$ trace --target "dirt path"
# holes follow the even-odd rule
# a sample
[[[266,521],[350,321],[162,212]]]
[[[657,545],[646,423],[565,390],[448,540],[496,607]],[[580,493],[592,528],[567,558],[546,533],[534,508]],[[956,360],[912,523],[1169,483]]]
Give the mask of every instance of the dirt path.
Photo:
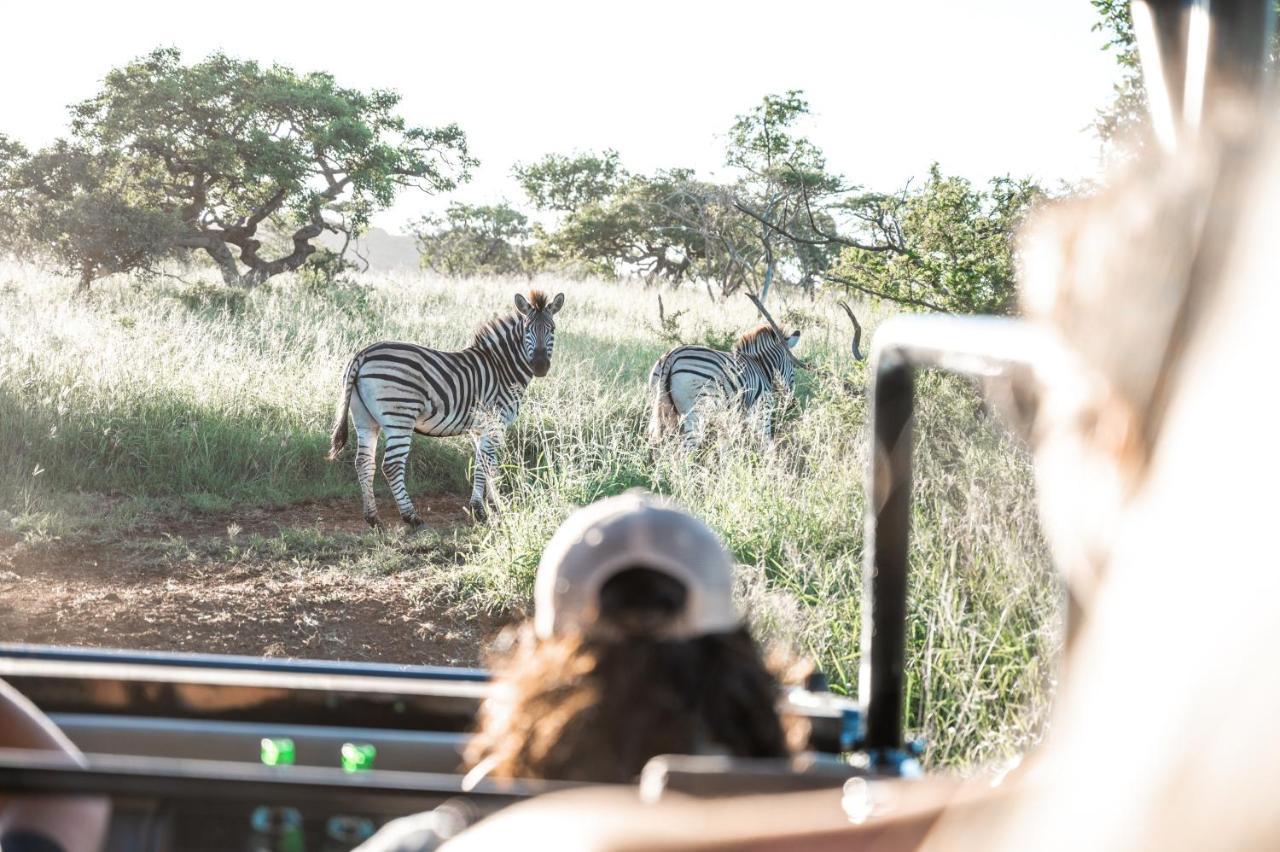
[[[358,573],[310,560],[291,561],[287,546],[275,560],[236,559],[224,544],[210,548],[207,543],[252,536],[279,537],[288,530],[318,530],[322,534],[363,532],[366,528],[349,499],[196,516],[178,523],[142,523],[123,534],[105,535],[91,541],[28,543],[0,533],[0,640],[50,644],[452,665],[478,664],[485,644],[501,626],[495,619],[460,616],[416,593],[414,571],[391,574]],[[466,523],[465,498],[446,495],[419,499],[420,510],[434,529]],[[394,529],[399,518],[386,517],[383,522]]]

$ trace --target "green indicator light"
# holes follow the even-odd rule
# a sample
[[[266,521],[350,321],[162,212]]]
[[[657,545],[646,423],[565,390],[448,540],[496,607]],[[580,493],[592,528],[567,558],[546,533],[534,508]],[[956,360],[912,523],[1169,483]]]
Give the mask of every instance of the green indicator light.
[[[344,771],[349,772],[358,772],[372,769],[377,752],[376,746],[368,743],[348,743],[343,744],[341,748],[341,764]]]
[[[294,765],[296,754],[294,741],[290,738],[262,738],[260,745],[260,758],[262,763],[269,766]]]

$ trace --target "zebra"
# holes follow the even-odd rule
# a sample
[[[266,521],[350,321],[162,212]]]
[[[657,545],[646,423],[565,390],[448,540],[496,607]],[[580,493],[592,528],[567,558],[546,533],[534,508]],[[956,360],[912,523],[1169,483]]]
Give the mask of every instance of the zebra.
[[[672,349],[659,358],[650,372],[649,387],[652,413],[649,431],[650,440],[655,444],[678,429],[682,433],[684,449],[693,449],[698,445],[707,404],[716,399],[737,402],[749,419],[755,421],[763,445],[771,441],[773,398],[776,392],[794,392],[796,366],[801,364],[792,351],[799,341],[799,330],[788,335],[771,323],[762,325],[740,337],[730,353],[698,345],[683,345]]]
[[[486,516],[486,500],[496,506],[497,449],[503,430],[513,422],[531,378],[548,375],[554,346],[555,316],[563,306],[563,292],[549,301],[545,293],[535,289],[527,296],[515,294],[515,314],[490,320],[478,327],[468,348],[446,353],[410,343],[387,341],[375,343],[357,352],[344,371],[328,458],[333,461],[348,441],[348,411],[355,426],[357,445],[355,465],[362,496],[364,518],[374,528],[380,527],[374,495],[375,459],[379,432],[386,436],[382,468],[404,522],[414,531],[424,525],[404,485],[407,460],[413,433],[441,437],[469,434],[475,445],[475,466],[469,507],[477,520]]]

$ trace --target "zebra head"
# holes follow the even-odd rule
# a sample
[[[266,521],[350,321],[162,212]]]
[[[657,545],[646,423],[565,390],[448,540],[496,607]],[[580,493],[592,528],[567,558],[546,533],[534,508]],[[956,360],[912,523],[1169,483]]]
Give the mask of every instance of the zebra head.
[[[768,324],[739,339],[735,351],[750,349],[775,385],[781,382],[789,389],[794,389],[796,367],[809,367],[806,363],[797,357],[792,351],[798,343],[800,335],[799,329],[788,334],[774,320],[761,300],[753,293],[748,290],[746,294]]]
[[[786,388],[794,389],[795,383],[795,371],[800,362],[793,351],[800,339],[800,331],[796,330],[781,340],[781,354],[776,360],[775,375],[775,381],[781,381]]]
[[[515,296],[515,303],[522,325],[522,334],[524,353],[534,376],[543,377],[549,372],[554,345],[555,315],[563,306],[564,293],[557,294],[550,302],[543,291],[532,290],[527,298],[518,292]]]
[[[794,388],[796,367],[802,364],[792,351],[799,341],[800,334],[799,330],[786,334],[776,327],[762,325],[753,331],[743,335],[734,346],[735,353],[755,361],[775,386],[783,386],[789,389]]]

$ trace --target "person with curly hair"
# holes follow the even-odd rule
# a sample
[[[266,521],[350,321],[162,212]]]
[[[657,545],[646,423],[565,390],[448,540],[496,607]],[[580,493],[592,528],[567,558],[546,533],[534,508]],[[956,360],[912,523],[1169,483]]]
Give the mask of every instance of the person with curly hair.
[[[799,721],[784,720],[778,712],[779,680],[744,624],[733,599],[733,561],[718,537],[703,522],[664,499],[636,490],[580,508],[563,523],[545,548],[536,576],[534,618],[505,631],[490,662],[494,685],[479,714],[478,729],[465,754],[470,770],[462,785],[469,790],[482,778],[632,783],[650,759],[661,754],[711,754],[756,758],[786,758],[807,732]],[[466,825],[449,807],[393,821],[360,848],[365,852],[415,852],[433,848]]]
[[[791,749],[777,709],[778,681],[743,623],[733,601],[733,562],[718,538],[703,522],[666,501],[638,491],[597,502],[575,513],[556,532],[543,554],[535,583],[535,618],[509,632],[492,662],[495,688],[481,710],[479,729],[468,750],[469,781],[482,776],[623,783],[634,780],[649,759],[660,754],[722,754],[740,757],[786,757]]]

